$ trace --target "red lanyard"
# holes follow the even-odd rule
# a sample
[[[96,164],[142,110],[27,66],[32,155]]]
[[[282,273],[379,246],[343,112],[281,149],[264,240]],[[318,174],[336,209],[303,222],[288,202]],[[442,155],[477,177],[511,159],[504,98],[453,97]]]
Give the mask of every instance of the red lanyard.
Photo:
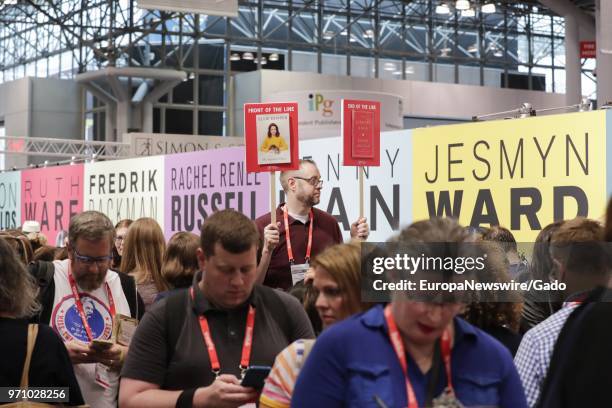
[[[94,340],[90,326],[88,323],[87,319],[80,296],[78,292],[77,286],[69,266],[68,277],[69,283],[71,287],[71,290],[75,299],[75,304],[76,306],[89,339],[90,341]],[[107,282],[105,282],[105,289],[109,303],[109,307],[111,316],[111,321],[114,320],[115,314],[116,313],[114,301],[110,288]]]
[[[416,398],[414,390],[408,376],[408,369],[406,355],[403,342],[391,310],[391,305],[385,306],[384,314],[388,325],[390,340],[397,355],[404,374],[406,379],[406,384],[408,403],[408,408],[418,408],[418,402]],[[445,329],[441,339],[441,352],[446,371],[448,387],[454,394],[451,377],[451,341],[449,332]]]
[[[292,249],[290,237],[290,233],[288,219],[288,212],[287,205],[285,205],[283,210],[285,231],[287,248],[288,258],[291,265],[295,262]],[[310,221],[308,237],[308,241],[305,259],[305,262],[308,263],[310,259],[311,250],[312,246],[313,224],[313,211],[311,208],[309,215]]]
[[[251,304],[248,311],[244,338],[240,364],[240,368],[243,373],[248,368],[249,364],[252,347],[252,343],[255,319],[255,309]],[[199,318],[200,327],[209,356],[213,373],[217,376],[220,374],[220,364],[216,350],[216,348],[211,335],[207,319],[203,314]],[[193,301],[195,300],[193,287],[190,287],[190,293]]]

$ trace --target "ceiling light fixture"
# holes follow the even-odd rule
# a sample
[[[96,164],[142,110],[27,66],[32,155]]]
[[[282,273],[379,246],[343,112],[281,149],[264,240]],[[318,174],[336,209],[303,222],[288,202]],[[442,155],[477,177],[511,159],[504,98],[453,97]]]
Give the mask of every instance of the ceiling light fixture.
[[[466,10],[470,8],[471,6],[469,0],[457,0],[455,3],[455,8],[458,10]]]
[[[496,12],[496,7],[494,3],[489,3],[482,5],[481,10],[482,13],[491,14]]]
[[[277,53],[273,53],[269,55],[268,60],[272,62],[278,61],[279,59],[279,55]]]
[[[478,48],[477,44],[471,44],[467,49],[468,52],[470,53],[474,53],[478,52]]]
[[[241,60],[241,56],[237,53],[232,53],[230,57],[230,61],[239,61]]]
[[[437,5],[435,10],[436,14],[442,15],[446,15],[450,13],[450,9],[447,4],[439,4],[441,5]]]
[[[475,17],[475,10],[471,8],[470,9],[464,10],[462,10],[461,15],[463,17]]]
[[[253,60],[254,58],[253,54],[250,52],[246,52],[242,54],[242,59],[247,60]]]

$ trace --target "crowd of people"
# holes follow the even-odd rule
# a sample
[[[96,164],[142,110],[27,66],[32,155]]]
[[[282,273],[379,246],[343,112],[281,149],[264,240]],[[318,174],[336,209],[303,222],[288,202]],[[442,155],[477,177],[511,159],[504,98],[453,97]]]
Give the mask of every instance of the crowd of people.
[[[410,255],[443,259],[459,258],[461,246],[476,245],[485,259],[483,269],[469,275],[474,280],[502,282],[556,281],[566,285],[560,293],[550,289],[503,296],[498,293],[430,293],[424,298],[409,291],[395,291],[386,302],[364,302],[365,245],[370,230],[365,217],[351,223],[350,242],[344,243],[337,220],[317,207],[323,183],[316,162],[302,159],[299,169],[282,172],[280,178],[286,199],[276,210],[276,223],[268,213],[254,221],[234,210],[219,210],[205,220],[199,235],[180,231],[167,240],[155,219],[122,220],[115,225],[101,212],[85,211],[72,217],[66,239],[57,247],[49,245],[36,222],[26,222],[21,229],[0,232],[0,342],[2,346],[1,385],[15,387],[69,387],[68,405],[99,407],[325,407],[608,407],[607,391],[612,382],[605,374],[612,363],[612,353],[607,352],[612,333],[606,322],[612,312],[608,242],[612,237],[612,200],[605,224],[586,218],[558,221],[542,229],[529,254],[516,242],[511,231],[501,226],[466,228],[453,219],[439,218],[414,222],[389,239],[389,245],[405,247]],[[426,275],[441,282],[452,282],[459,278],[452,272]],[[401,272],[391,270],[391,280],[401,281]]]

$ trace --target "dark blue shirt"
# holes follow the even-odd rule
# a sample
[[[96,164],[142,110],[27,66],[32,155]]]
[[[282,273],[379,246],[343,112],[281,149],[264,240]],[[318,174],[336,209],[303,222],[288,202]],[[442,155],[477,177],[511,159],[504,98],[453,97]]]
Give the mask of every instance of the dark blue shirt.
[[[365,313],[345,320],[324,331],[309,355],[298,378],[292,400],[292,407],[381,407],[375,401],[376,396],[389,407],[407,407],[407,400],[405,379],[396,354],[389,340],[387,327],[382,306],[378,306]],[[455,335],[451,358],[452,383],[457,397],[466,407],[477,406],[518,408],[527,407],[523,389],[511,356],[507,349],[495,339],[456,316],[454,320]],[[423,374],[408,353],[408,373],[420,407],[424,406],[431,372]],[[446,375],[443,366],[439,371],[434,396],[438,396],[446,386]]]

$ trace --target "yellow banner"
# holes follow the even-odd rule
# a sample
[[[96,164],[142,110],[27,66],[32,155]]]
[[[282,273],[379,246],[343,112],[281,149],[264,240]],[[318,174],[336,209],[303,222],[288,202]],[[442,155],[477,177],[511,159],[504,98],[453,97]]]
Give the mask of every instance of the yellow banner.
[[[480,226],[500,225],[510,229],[518,242],[533,242],[541,228],[558,219],[570,219],[579,215],[597,219],[604,214],[606,201],[606,121],[605,110],[502,121],[494,121],[417,129],[413,130],[413,220],[440,216],[456,217],[463,225]]]

